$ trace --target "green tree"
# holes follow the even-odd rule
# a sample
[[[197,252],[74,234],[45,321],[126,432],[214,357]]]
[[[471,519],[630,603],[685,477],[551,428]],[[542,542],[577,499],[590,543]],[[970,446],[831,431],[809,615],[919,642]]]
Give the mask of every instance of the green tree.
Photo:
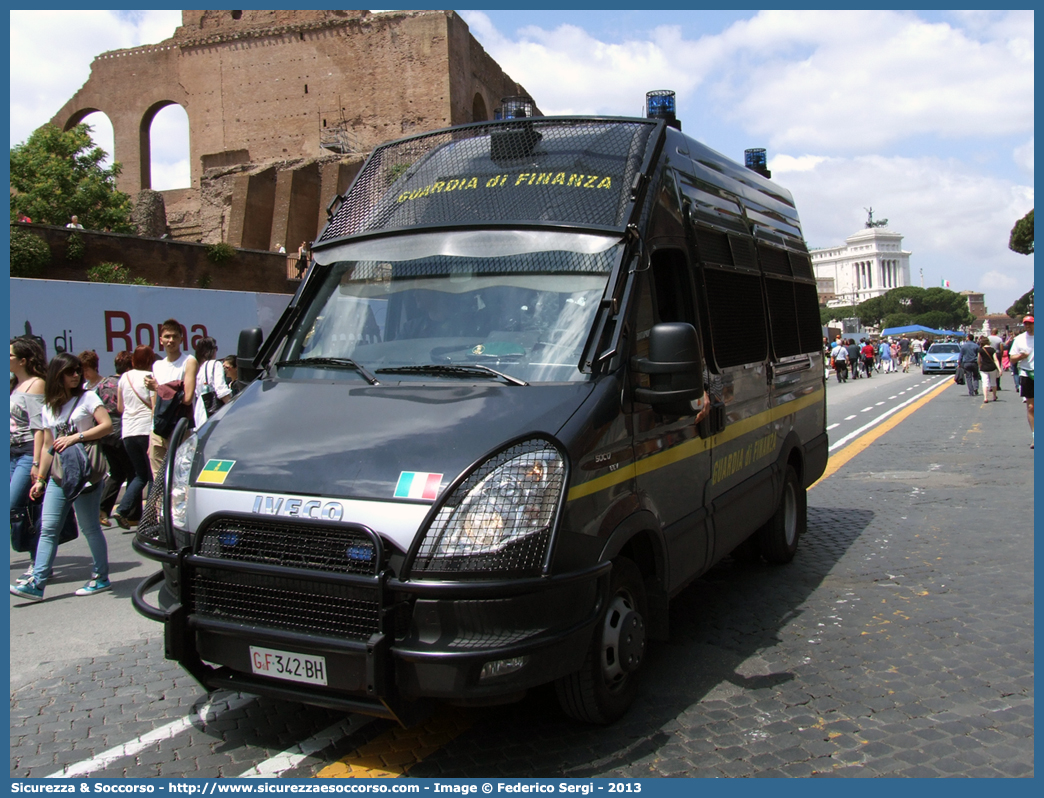
[[[826,307],[820,307],[821,321],[821,326],[827,326],[831,321],[854,317],[856,308],[853,306],[842,306]]]
[[[880,296],[865,301],[856,307],[855,313],[865,326],[879,326],[883,329],[914,324],[921,324],[928,327],[952,329],[972,323],[974,319],[968,307],[966,298],[960,294],[943,288],[924,289],[914,286],[904,286],[891,290]]]
[[[83,226],[94,229],[108,228],[117,232],[135,232],[129,220],[132,207],[130,196],[116,189],[116,179],[121,171],[121,165],[115,162],[107,169],[101,165],[107,154],[93,142],[90,125],[82,124],[63,132],[56,126],[47,124],[36,130],[27,141],[12,148],[10,152],[11,220],[16,220],[22,212],[38,223],[64,225],[76,214]]]
[[[43,239],[24,230],[12,228],[10,242],[10,273],[12,277],[34,277],[50,263],[51,255],[49,246]]]
[[[953,329],[954,325],[951,324],[951,315],[942,311],[930,311],[916,317],[916,321],[913,323],[934,329]]]
[[[1023,295],[1010,307],[1005,311],[1006,315],[1012,318],[1017,318],[1031,312],[1034,306],[1034,289],[1031,289]]]
[[[882,321],[881,328],[884,329],[909,326],[916,323],[912,315],[904,313],[899,312],[886,315]]]
[[[1034,211],[1031,210],[1015,224],[1011,231],[1009,239],[1009,249],[1020,254],[1029,255],[1034,253]]]
[[[854,315],[859,318],[864,327],[879,326],[885,315],[885,309],[882,295],[864,301],[856,306]]]

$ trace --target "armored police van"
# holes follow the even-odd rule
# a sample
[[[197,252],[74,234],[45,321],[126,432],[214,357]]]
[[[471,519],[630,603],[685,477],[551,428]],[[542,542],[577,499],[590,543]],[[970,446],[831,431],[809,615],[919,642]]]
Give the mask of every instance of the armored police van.
[[[649,641],[668,638],[668,600],[727,555],[785,564],[793,557],[806,522],[806,489],[826,469],[825,396],[816,283],[792,196],[760,173],[714,152],[681,132],[668,96],[656,94],[647,118],[567,118],[532,116],[523,103],[508,118],[416,135],[375,149],[346,194],[330,204],[328,223],[313,246],[314,264],[266,341],[249,329],[240,338],[240,370],[255,379],[239,396],[195,431],[179,426],[135,542],[136,551],[163,564],[134,594],[138,611],[165,624],[166,652],[207,688],[237,690],[413,722],[435,702],[486,704],[517,700],[531,687],[554,682],[565,712],[585,722],[611,723],[632,703]]]

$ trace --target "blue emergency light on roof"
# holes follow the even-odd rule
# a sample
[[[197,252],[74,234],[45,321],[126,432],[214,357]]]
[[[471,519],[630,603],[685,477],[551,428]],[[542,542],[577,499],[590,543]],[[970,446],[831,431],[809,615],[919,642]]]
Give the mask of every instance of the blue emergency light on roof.
[[[525,95],[514,96],[502,98],[502,107],[501,111],[503,119],[524,118],[534,116],[535,105],[532,99]]]
[[[744,154],[746,167],[762,175],[767,178],[771,178],[771,173],[767,168],[767,157],[765,148],[750,148],[745,150]]]
[[[646,118],[665,119],[667,124],[680,130],[682,124],[676,119],[675,92],[671,90],[654,90],[646,93]]]

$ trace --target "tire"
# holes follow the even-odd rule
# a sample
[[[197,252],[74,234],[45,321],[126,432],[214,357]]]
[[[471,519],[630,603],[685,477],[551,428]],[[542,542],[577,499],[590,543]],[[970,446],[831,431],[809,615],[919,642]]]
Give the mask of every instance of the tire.
[[[626,713],[635,698],[640,674],[645,658],[645,618],[648,612],[644,586],[640,571],[632,561],[622,556],[612,560],[609,597],[594,634],[591,646],[580,670],[556,680],[556,690],[559,702],[566,715],[581,722],[603,725],[610,724]]]
[[[762,556],[771,564],[786,564],[792,560],[797,550],[799,538],[805,531],[807,524],[807,497],[794,468],[788,464],[785,471],[779,504],[773,516],[757,533]]]

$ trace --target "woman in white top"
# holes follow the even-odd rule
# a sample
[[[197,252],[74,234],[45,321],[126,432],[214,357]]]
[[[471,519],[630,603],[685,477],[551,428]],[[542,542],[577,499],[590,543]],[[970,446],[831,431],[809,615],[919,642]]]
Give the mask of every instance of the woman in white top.
[[[117,406],[122,415],[122,444],[132,464],[134,474],[113,517],[121,528],[128,529],[141,517],[142,499],[146,486],[151,490],[152,482],[152,471],[149,459],[149,443],[152,426],[153,399],[145,384],[145,377],[150,374],[155,360],[155,354],[150,346],[138,346],[131,355],[131,369],[121,375],[117,388]]]
[[[223,365],[216,358],[218,347],[216,340],[210,337],[205,337],[200,339],[195,348],[195,357],[198,364],[195,379],[194,426],[198,429],[207,420],[208,414],[205,405],[204,394],[214,393],[222,405],[231,399],[232,393],[226,382]]]
[[[93,577],[75,593],[80,596],[93,595],[110,589],[107,546],[99,521],[100,504],[104,479],[87,489],[71,502],[67,500],[62,487],[49,477],[53,459],[62,451],[75,444],[101,440],[113,430],[110,417],[97,393],[84,390],[82,366],[77,358],[67,353],[60,353],[49,363],[46,380],[42,418],[44,437],[38,479],[31,489],[30,496],[34,500],[43,495],[42,527],[32,575],[25,582],[11,586],[11,593],[33,601],[42,600],[45,586],[50,574],[57,546],[57,539],[71,505],[75,511],[77,523],[88,543],[93,561]]]

